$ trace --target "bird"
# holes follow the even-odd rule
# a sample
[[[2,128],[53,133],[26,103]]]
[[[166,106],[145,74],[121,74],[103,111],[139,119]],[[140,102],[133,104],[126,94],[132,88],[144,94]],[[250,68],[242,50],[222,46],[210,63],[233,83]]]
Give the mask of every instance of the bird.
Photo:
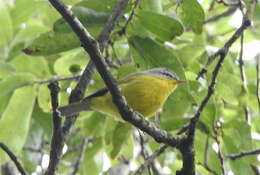
[[[179,84],[186,81],[180,79],[174,72],[167,68],[162,67],[158,67],[143,71],[129,74],[124,78],[118,81],[119,88],[121,89],[121,95],[125,98],[127,103],[132,109],[140,114],[145,117],[150,117],[154,115],[162,108],[168,97],[172,94]],[[95,111],[112,116],[116,119],[121,120],[121,116],[116,106],[113,102],[111,94],[107,88],[103,88],[88,96],[79,102],[72,103],[66,106],[59,107],[57,110],[61,116],[70,116],[78,113],[82,111]]]

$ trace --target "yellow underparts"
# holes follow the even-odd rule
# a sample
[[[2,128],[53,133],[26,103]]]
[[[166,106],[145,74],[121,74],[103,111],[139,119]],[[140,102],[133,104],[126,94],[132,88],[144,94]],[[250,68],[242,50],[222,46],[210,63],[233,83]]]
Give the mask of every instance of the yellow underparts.
[[[158,110],[160,110],[170,94],[173,92],[177,85],[176,81],[172,79],[162,78],[154,76],[146,75],[137,75],[139,76],[132,79],[131,78],[124,82],[120,84],[121,93],[125,98],[129,106],[134,110],[146,117],[150,117],[154,115]],[[116,107],[112,101],[111,93],[107,93],[103,96],[92,98],[91,104],[91,108],[96,111],[108,114],[109,115],[121,118],[121,117]]]

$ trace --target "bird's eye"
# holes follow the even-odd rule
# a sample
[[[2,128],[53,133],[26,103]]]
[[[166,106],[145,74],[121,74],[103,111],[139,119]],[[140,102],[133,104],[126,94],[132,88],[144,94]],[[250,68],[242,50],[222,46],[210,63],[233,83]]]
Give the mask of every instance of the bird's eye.
[[[163,72],[163,76],[164,75],[167,77],[171,77],[172,79],[172,75],[167,72]]]

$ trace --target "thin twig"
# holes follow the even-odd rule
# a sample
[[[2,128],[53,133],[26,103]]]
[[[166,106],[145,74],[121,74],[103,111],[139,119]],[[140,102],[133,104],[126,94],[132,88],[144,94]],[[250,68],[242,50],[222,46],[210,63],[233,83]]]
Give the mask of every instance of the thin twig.
[[[124,35],[129,24],[132,20],[135,14],[135,10],[137,9],[138,5],[140,2],[140,0],[135,0],[134,5],[128,18],[125,24],[120,31],[116,32],[120,35]]]
[[[210,168],[209,168],[207,164],[199,162],[198,161],[198,165],[201,165],[203,167],[209,172],[214,175],[218,175],[218,173]]]
[[[58,143],[65,142],[63,141],[64,137],[62,136],[61,127],[61,118],[56,110],[58,107],[58,94],[60,90],[60,89],[57,82],[51,82],[48,87],[50,90],[51,97],[51,101],[53,113],[52,119],[53,129],[53,134],[51,142],[50,157],[50,159],[48,167],[46,173],[45,171],[45,175],[53,175],[57,169],[58,163],[60,159],[60,157],[62,153],[63,143],[62,145]]]
[[[224,47],[215,53],[214,55],[218,55],[221,57],[220,58],[212,73],[212,76],[210,84],[208,87],[208,91],[207,94],[202,101],[196,112],[190,121],[189,125],[190,125],[188,130],[187,133],[187,137],[181,147],[180,150],[183,156],[183,166],[181,170],[177,171],[177,175],[194,174],[195,174],[194,152],[193,147],[195,134],[195,130],[197,123],[198,122],[202,112],[208,102],[210,98],[214,93],[214,91],[218,74],[226,56],[231,45],[241,34],[249,25],[250,27],[250,22],[248,19],[244,19],[242,24],[241,26],[224,46]]]
[[[22,175],[29,175],[18,160],[18,158],[16,156],[4,143],[0,142],[0,147],[10,158],[14,163],[18,170]]]
[[[218,20],[221,18],[226,17],[232,14],[236,11],[236,7],[232,7],[222,13],[218,15],[217,15],[205,20],[204,23],[205,24],[206,24],[217,21]]]
[[[147,154],[148,154],[145,147],[145,143],[144,136],[141,131],[137,129],[137,130],[139,134],[140,143],[141,151],[141,155],[143,158],[145,162],[147,159]],[[149,175],[151,175],[151,170],[150,165],[151,164],[147,165],[147,167]],[[142,174],[143,172],[139,173]],[[142,170],[144,171],[144,169]]]
[[[209,136],[207,136],[205,147],[204,154],[204,160],[203,164],[201,164],[206,170],[215,175],[218,175],[217,172],[210,168],[207,163],[208,161],[208,155],[209,141]]]
[[[260,60],[260,55],[259,53],[256,57],[256,62],[257,60],[256,67],[256,75],[257,73],[256,78],[257,76],[256,80],[257,78],[256,82],[257,80],[256,85],[256,95],[258,103],[259,110],[260,112],[260,77],[259,72],[260,74],[259,68],[260,62],[259,64]]]
[[[138,114],[132,110],[127,106],[125,101],[121,95],[120,91],[117,85],[115,80],[109,72],[104,62],[104,60],[99,49],[99,46],[96,40],[94,40],[92,36],[88,33],[81,23],[76,18],[72,16],[71,12],[58,0],[49,0],[52,4],[60,13],[68,23],[71,27],[80,40],[82,44],[82,46],[90,56],[91,60],[95,63],[95,65],[106,85],[112,96],[113,102],[117,107],[123,119],[131,123],[138,128],[142,130],[152,136],[157,142],[164,143],[168,144],[174,147],[178,146],[181,142],[181,137],[174,136],[170,134],[165,131],[158,128],[153,123],[149,122]]]
[[[224,0],[218,0],[215,2],[220,3],[221,3],[225,5],[226,6],[239,6],[240,4],[240,2],[239,1],[235,2],[227,2]]]
[[[86,148],[88,144],[92,141],[94,140],[92,139],[85,138],[81,140],[83,141],[82,142],[80,146],[80,152],[77,158],[73,167],[73,171],[72,171],[71,175],[76,175],[79,169],[79,167],[84,158]]]
[[[240,46],[240,50],[238,64],[239,62],[239,69],[242,82],[242,93],[244,93],[246,91],[247,87],[247,82],[244,68],[243,53],[243,49],[244,37],[244,33],[243,31],[241,35]],[[249,115],[248,108],[249,107],[245,106],[243,108],[245,116],[245,119],[248,123],[249,119]]]
[[[14,88],[13,90],[27,86],[32,86],[36,84],[44,84],[56,81],[66,81],[75,80],[79,79],[81,75],[72,75],[74,76],[62,77],[58,77],[54,76],[54,77],[48,79],[36,80],[32,82],[28,83],[21,84]]]
[[[254,173],[254,175],[260,175],[260,173],[257,166],[253,165],[251,165],[251,167]]]
[[[249,27],[251,23],[249,19],[245,16],[242,24],[231,37],[225,44],[225,45],[212,55],[208,57],[207,63],[206,64],[201,70],[198,74],[196,79],[198,80],[201,77],[207,72],[207,69],[212,62],[219,56],[221,56],[222,53],[227,52],[228,52],[229,49],[233,44],[241,35],[244,30],[248,27]]]
[[[150,156],[149,156],[145,162],[132,174],[135,175],[141,175],[145,168],[154,161],[155,158],[159,156],[159,155],[165,151],[168,146],[169,145],[164,145],[161,147]]]
[[[225,157],[229,158],[233,160],[247,156],[253,155],[260,154],[260,148],[258,149],[252,150],[250,151],[242,152],[235,154],[230,154]]]
[[[215,6],[216,0],[212,0],[209,6],[208,11],[209,11],[213,10],[214,6]]]
[[[83,98],[85,90],[89,84],[95,71],[95,64],[91,61],[90,61],[84,70],[84,71],[78,83],[71,93],[69,100],[70,103],[79,101]],[[100,43],[99,43],[103,49],[109,39],[111,32],[123,11],[124,7],[125,7],[128,1],[129,0],[119,0],[115,9],[111,15],[106,23],[104,28],[99,38]],[[56,153],[51,151],[50,156],[51,157],[53,156],[60,157],[61,155],[65,140],[71,128],[75,122],[76,121],[76,117],[77,115],[66,118],[64,124],[60,130],[59,131],[59,142],[57,142],[56,146],[57,147],[52,149],[56,149]],[[72,18],[76,23],[80,24],[81,28],[84,32],[84,28],[80,22],[72,13],[66,6],[59,1],[53,0],[49,0],[49,1],[62,15],[65,10],[67,15],[63,15],[63,16],[67,22],[68,18]],[[59,160],[58,158],[57,161],[51,163],[54,165],[49,165],[48,170],[47,168],[46,174],[50,175],[54,174],[55,168],[58,166]],[[125,6],[120,5],[125,4]]]
[[[114,9],[112,13],[106,23],[101,33],[98,38],[99,46],[102,53],[103,50],[106,46],[110,37],[111,33],[120,17],[122,16],[123,11],[126,6],[128,2],[128,0],[119,0]],[[78,83],[71,93],[69,101],[69,103],[71,103],[79,101],[83,98],[85,91],[85,90],[90,83],[91,80],[95,72],[95,65],[92,60],[90,60],[83,73]],[[71,127],[74,123],[76,119],[76,116],[73,116],[66,118],[63,128],[63,131],[66,136]],[[68,11],[70,16],[76,20],[78,24],[81,24],[79,20],[74,17],[70,11]],[[55,3],[55,0],[50,0],[51,3]],[[64,5],[63,6],[64,9],[69,10]],[[84,29],[85,28],[81,25],[82,29]],[[55,6],[54,7],[58,10]]]
[[[142,163],[136,171],[135,173],[137,173],[138,170],[140,175],[140,172],[143,172],[142,168],[143,169],[144,169],[150,164],[154,161],[151,160],[153,160],[165,151],[169,146],[170,145],[164,145],[162,146],[152,154],[151,155],[147,157],[147,162],[146,160],[143,164]],[[187,124],[183,126],[176,134],[176,135],[180,135],[187,131],[189,128],[189,124]]]
[[[218,135],[220,127],[219,126],[215,126],[213,132],[214,130],[214,137],[213,137],[215,140],[218,146],[218,150],[217,154],[220,161],[221,168],[222,174],[223,175],[225,175],[224,162],[223,156],[221,151],[221,147]]]

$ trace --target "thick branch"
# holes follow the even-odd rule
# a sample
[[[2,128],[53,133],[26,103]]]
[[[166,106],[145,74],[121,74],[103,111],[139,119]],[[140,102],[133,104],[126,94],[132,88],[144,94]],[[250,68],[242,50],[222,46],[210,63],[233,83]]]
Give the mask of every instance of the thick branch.
[[[19,172],[23,175],[29,175],[26,171],[22,166],[20,162],[18,160],[16,156],[4,143],[0,142],[0,147],[10,158],[14,163],[16,166]]]
[[[51,150],[50,156],[51,160],[49,164],[49,166],[46,172],[46,174],[50,175],[55,173],[56,168],[57,168],[64,144],[66,137],[69,133],[70,129],[76,120],[76,116],[72,116],[67,118],[66,119],[63,126],[55,131],[54,132],[56,132],[57,137],[56,138],[55,133],[52,139],[54,144]],[[91,60],[85,69],[77,85],[70,95],[70,100],[69,98],[70,103],[74,102],[79,101],[83,98],[86,87],[89,85],[90,81],[91,80],[95,70],[95,66],[93,62]],[[105,46],[110,36],[110,34],[128,1],[129,0],[120,0],[112,14],[108,20],[104,28],[104,29],[99,38],[101,38],[99,40],[103,48]],[[76,21],[82,26],[79,20],[75,17],[73,15],[66,7],[59,2],[58,3],[54,0],[49,0],[52,5],[58,9],[64,9],[60,11],[62,11],[65,9],[70,18],[71,18]],[[56,113],[56,108],[52,108],[54,109],[54,113]],[[57,114],[52,114],[55,115]]]
[[[50,157],[50,161],[46,173],[45,171],[45,175],[51,175],[55,174],[60,158],[62,152],[63,144],[58,144],[64,142],[61,130],[61,119],[59,115],[56,111],[56,110],[58,106],[58,95],[60,88],[59,90],[58,84],[57,82],[53,82],[51,83],[50,83],[48,87],[49,87],[51,95],[51,100],[53,112],[53,118],[52,116],[53,122],[53,134],[51,144]]]
[[[80,40],[82,44],[82,46],[90,56],[91,60],[95,63],[96,67],[104,81],[106,85],[112,96],[114,104],[117,106],[120,113],[123,119],[131,123],[138,128],[152,136],[157,142],[164,143],[168,144],[174,147],[178,146],[181,140],[180,137],[170,135],[170,134],[165,131],[158,129],[154,124],[150,123],[142,117],[141,117],[136,113],[134,112],[126,105],[125,101],[121,95],[118,87],[115,80],[109,72],[105,64],[100,51],[98,43],[92,37],[86,30],[80,22],[80,21],[75,18],[68,9],[57,0],[50,0],[51,4],[60,12],[63,17],[68,23],[76,34]]]
[[[110,37],[111,33],[120,17],[121,17],[126,6],[128,2],[128,0],[119,0],[117,4],[109,18],[106,23],[103,29],[103,30],[99,36],[98,40],[99,42],[100,50],[103,51],[103,50],[107,44]],[[89,84],[95,72],[95,65],[92,60],[90,60],[83,73],[78,83],[75,88],[72,92],[70,96],[69,103],[71,103],[79,101],[83,98],[85,90]],[[66,134],[74,123],[76,119],[76,116],[71,116],[73,117],[66,118],[65,123],[63,128],[63,132]],[[69,11],[70,14],[72,18],[76,19],[78,18],[73,17],[71,12]],[[63,8],[65,8],[66,10],[66,8],[63,4]],[[75,20],[79,23],[81,22],[77,20]],[[83,27],[82,24],[81,27]]]
[[[223,48],[218,51],[213,55],[217,55],[214,58],[219,54],[220,58],[217,64],[212,73],[212,76],[210,84],[208,88],[208,90],[207,94],[203,100],[202,101],[198,109],[191,120],[190,119],[189,128],[187,132],[187,137],[183,143],[181,148],[179,149],[182,153],[183,157],[183,167],[179,172],[178,170],[177,175],[194,174],[195,174],[195,168],[194,155],[193,146],[195,135],[195,130],[197,123],[198,122],[202,112],[209,100],[212,95],[213,95],[217,78],[218,74],[223,63],[227,53],[232,44],[242,33],[249,25],[250,27],[250,21],[246,19],[243,22],[242,26],[238,29],[228,42],[225,44]]]

